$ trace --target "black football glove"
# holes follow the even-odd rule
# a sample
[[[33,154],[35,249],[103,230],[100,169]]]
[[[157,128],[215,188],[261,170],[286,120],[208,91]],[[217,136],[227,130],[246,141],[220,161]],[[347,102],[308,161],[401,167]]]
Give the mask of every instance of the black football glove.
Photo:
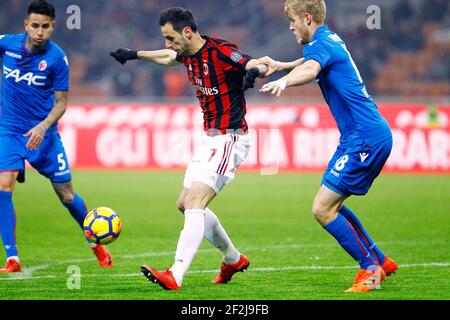
[[[250,88],[253,88],[256,78],[259,77],[260,74],[260,70],[256,67],[252,67],[254,68],[249,69],[245,75],[243,84],[242,91],[245,91]]]
[[[126,61],[130,60],[134,60],[138,59],[137,51],[134,51],[130,49],[124,49],[120,48],[115,51],[110,53],[111,56],[115,58],[118,62],[122,64],[122,65],[126,63]]]

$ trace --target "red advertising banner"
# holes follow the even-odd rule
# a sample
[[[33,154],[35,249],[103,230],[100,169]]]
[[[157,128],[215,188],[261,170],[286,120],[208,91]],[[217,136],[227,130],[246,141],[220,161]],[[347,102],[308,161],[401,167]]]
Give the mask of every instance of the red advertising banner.
[[[60,131],[72,168],[116,168],[121,169],[184,168],[190,160],[196,145],[202,137],[203,119],[200,108],[196,105],[132,104],[134,105],[71,105],[60,123]],[[339,135],[335,122],[328,108],[324,105],[252,105],[248,108],[247,118],[251,131],[253,146],[247,159],[241,167],[259,170],[266,174],[272,174],[282,170],[297,170],[320,171],[324,169],[337,147]],[[380,111],[390,124],[394,138],[394,147],[385,169],[396,172],[421,172],[450,173],[450,106],[402,105],[379,105]]]

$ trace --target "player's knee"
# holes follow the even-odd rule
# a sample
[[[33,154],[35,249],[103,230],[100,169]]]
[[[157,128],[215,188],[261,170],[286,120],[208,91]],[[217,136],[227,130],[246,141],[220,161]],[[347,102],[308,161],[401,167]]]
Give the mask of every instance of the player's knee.
[[[189,193],[186,197],[184,201],[184,209],[202,209],[206,208],[207,202],[206,204],[206,200],[202,197],[196,194],[191,194]]]
[[[320,201],[315,200],[313,204],[312,209],[312,213],[314,217],[321,225],[325,225],[331,217],[333,213],[330,210],[330,208]]]
[[[14,182],[17,176],[17,174],[11,173],[3,173],[5,174],[0,174],[0,191],[3,192],[13,192],[14,188]]]

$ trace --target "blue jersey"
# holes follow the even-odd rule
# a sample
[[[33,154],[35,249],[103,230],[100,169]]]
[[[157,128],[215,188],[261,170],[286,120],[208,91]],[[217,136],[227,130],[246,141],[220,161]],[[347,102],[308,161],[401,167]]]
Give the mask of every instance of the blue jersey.
[[[69,91],[69,66],[67,57],[64,51],[53,42],[49,40],[42,52],[34,53],[29,51],[25,46],[27,33],[15,35],[0,35],[0,56],[2,60],[2,79],[0,119],[0,133],[19,134],[24,134],[46,118],[54,106],[54,91]],[[57,123],[47,130],[48,135],[57,131]]]
[[[328,29],[328,26],[324,25],[317,29],[310,42],[304,46],[304,55],[305,61],[314,60],[320,64],[322,69],[317,78],[320,87],[324,97],[337,123],[341,135],[340,140],[341,147],[350,150],[359,148],[363,145],[373,145],[391,138],[391,132],[388,124],[379,112],[373,100],[369,95],[359,72],[342,39],[336,34]]]

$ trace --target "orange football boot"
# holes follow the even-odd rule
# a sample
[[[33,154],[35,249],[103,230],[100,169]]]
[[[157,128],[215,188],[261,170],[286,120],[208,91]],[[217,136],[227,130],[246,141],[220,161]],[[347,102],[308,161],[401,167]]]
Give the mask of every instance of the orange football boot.
[[[391,274],[396,273],[396,271],[398,268],[398,264],[393,260],[387,256],[385,256],[384,261],[382,265],[382,267],[386,275],[386,276],[390,276]]]
[[[221,270],[220,272],[216,277],[216,278],[211,281],[211,283],[216,284],[224,284],[229,282],[234,274],[238,272],[242,272],[246,270],[249,266],[250,262],[248,258],[241,254],[238,262],[229,265],[222,262],[221,266]]]
[[[4,267],[1,270],[0,268],[0,273],[7,273],[20,272],[21,270],[21,266],[19,262],[17,260],[13,259],[8,259]]]
[[[167,269],[168,270],[162,271],[160,272],[146,265],[142,265],[141,267],[141,271],[144,275],[149,281],[160,285],[163,289],[168,290],[178,290],[182,287],[178,285],[171,271]]]
[[[98,245],[92,249],[97,258],[99,266],[103,267],[112,268],[114,264],[112,256],[109,252],[104,245]]]
[[[351,288],[347,289],[346,292],[367,292],[372,290],[378,288],[382,280],[384,280],[386,276],[384,271],[381,266],[377,266],[376,270],[364,269],[360,269],[357,274],[354,282]]]

